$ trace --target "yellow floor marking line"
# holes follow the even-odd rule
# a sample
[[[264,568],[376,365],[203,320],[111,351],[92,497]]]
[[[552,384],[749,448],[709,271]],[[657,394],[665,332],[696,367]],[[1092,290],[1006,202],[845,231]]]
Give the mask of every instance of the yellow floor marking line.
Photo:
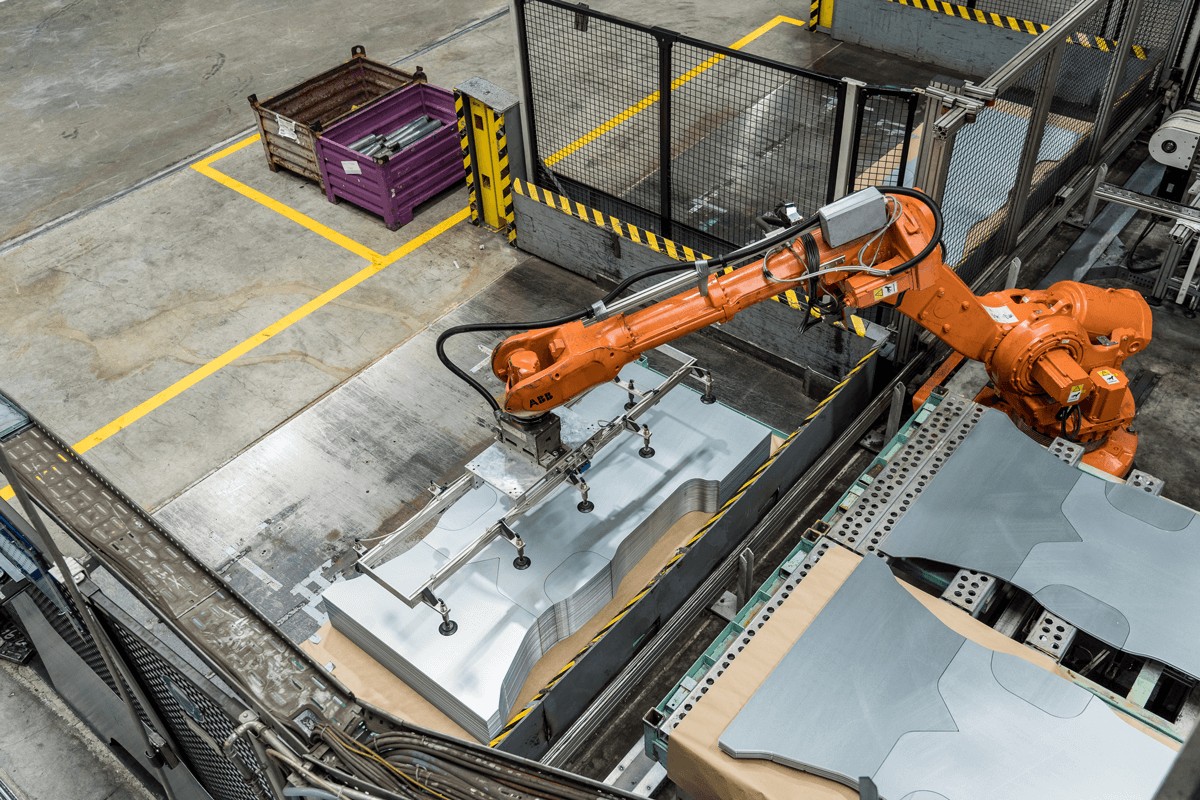
[[[654,105],[659,101],[659,91],[654,91],[552,154],[545,159],[546,166],[552,166]],[[792,24],[805,28],[806,22],[783,15],[778,15],[747,34],[728,47],[734,50],[739,50],[781,24]],[[722,54],[715,54],[672,81],[671,87],[672,91],[676,90],[722,61],[726,57]]]
[[[213,167],[213,163],[257,141],[260,137],[256,134],[192,165],[192,169],[298,224],[331,242],[359,256],[372,261],[380,260],[385,257],[360,243],[269,196],[229,176]]]
[[[400,259],[432,241],[468,217],[470,211],[464,208],[444,219],[433,227],[385,255],[374,254],[367,266],[198,368],[76,443],[73,448],[78,454],[83,454],[258,347],[375,275]],[[9,485],[0,489],[0,499],[9,500],[13,498],[13,491]]]

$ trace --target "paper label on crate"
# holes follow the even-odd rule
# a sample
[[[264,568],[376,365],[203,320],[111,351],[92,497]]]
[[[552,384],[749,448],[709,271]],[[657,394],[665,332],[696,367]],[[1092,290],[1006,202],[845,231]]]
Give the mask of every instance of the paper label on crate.
[[[344,160],[340,162],[345,174],[352,175],[361,175],[362,173],[360,164],[356,161],[350,160]]]
[[[1101,369],[1096,372],[1108,385],[1116,385],[1119,383],[1119,379],[1108,369]]]
[[[1014,324],[1018,322],[1018,319],[1008,306],[992,307],[984,305],[983,308],[995,322],[1005,324]]]
[[[298,138],[295,132],[295,121],[276,114],[276,122],[279,135],[298,142]]]
[[[873,295],[875,300],[881,300],[887,297],[894,295],[898,292],[898,287],[896,281],[874,290]]]

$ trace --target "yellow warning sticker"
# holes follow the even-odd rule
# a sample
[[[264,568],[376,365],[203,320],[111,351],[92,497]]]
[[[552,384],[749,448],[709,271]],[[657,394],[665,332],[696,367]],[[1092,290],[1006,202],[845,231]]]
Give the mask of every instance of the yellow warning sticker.
[[[1083,385],[1073,385],[1071,388],[1070,394],[1067,400],[1068,403],[1076,403],[1081,397],[1084,389]]]
[[[896,294],[898,290],[897,282],[892,282],[874,290],[873,295],[875,300],[882,300],[885,298]]]
[[[1108,385],[1116,385],[1119,383],[1119,379],[1108,369],[1101,369],[1096,372]]]

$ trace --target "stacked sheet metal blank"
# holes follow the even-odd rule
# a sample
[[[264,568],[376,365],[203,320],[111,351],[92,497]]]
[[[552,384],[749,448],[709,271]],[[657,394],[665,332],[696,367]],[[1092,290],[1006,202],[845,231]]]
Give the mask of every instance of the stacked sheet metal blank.
[[[715,511],[769,454],[769,429],[721,405],[703,405],[693,391],[682,387],[667,395],[641,419],[653,430],[654,458],[640,458],[641,437],[625,436],[595,457],[586,475],[596,509],[587,515],[577,511],[578,491],[566,484],[512,525],[526,542],[532,565],[524,571],[513,568],[514,548],[505,541],[495,541],[438,588],[460,628],[452,637],[438,635],[438,615],[426,606],[410,609],[366,576],[336,584],[323,594],[332,624],[479,740],[486,741],[504,725],[532,668],[550,647],[582,628],[612,597],[622,578],[679,517],[691,511]],[[421,543],[375,569],[386,579],[404,587],[420,583],[511,508],[512,497],[486,483],[468,493],[444,513],[435,528]],[[584,419],[604,420],[619,414],[627,394],[614,385],[605,385],[587,395],[571,409]],[[655,385],[659,377],[633,364],[621,373],[640,387]]]
[[[1166,746],[1123,721],[1102,700],[1069,681],[1013,655],[988,650],[946,627],[895,581],[887,565],[874,557],[860,564],[720,736],[719,747],[733,757],[767,759],[856,787],[861,777],[871,777],[882,797],[964,800],[975,798],[1086,800],[1099,797],[1151,797],[1175,756]]]

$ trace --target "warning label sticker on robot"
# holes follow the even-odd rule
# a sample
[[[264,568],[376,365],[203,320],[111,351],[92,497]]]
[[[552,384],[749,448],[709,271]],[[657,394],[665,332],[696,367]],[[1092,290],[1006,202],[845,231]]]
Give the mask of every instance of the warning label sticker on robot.
[[[279,135],[297,142],[298,138],[295,132],[295,121],[277,114],[276,115],[276,122]]]
[[[1000,323],[1014,324],[1018,322],[1018,319],[1008,306],[995,307],[985,306],[982,306],[995,322]]]
[[[896,281],[874,290],[873,295],[875,300],[881,300],[896,294],[898,290]]]
[[[1116,385],[1119,383],[1119,379],[1108,369],[1101,369],[1096,371],[1101,379],[1102,379],[1109,385]]]
[[[1070,393],[1066,403],[1074,403],[1078,401],[1082,395],[1084,386],[1081,384],[1079,385],[1072,385]]]
[[[360,164],[356,161],[350,160],[344,160],[340,162],[345,174],[352,175],[361,175],[362,173]]]

